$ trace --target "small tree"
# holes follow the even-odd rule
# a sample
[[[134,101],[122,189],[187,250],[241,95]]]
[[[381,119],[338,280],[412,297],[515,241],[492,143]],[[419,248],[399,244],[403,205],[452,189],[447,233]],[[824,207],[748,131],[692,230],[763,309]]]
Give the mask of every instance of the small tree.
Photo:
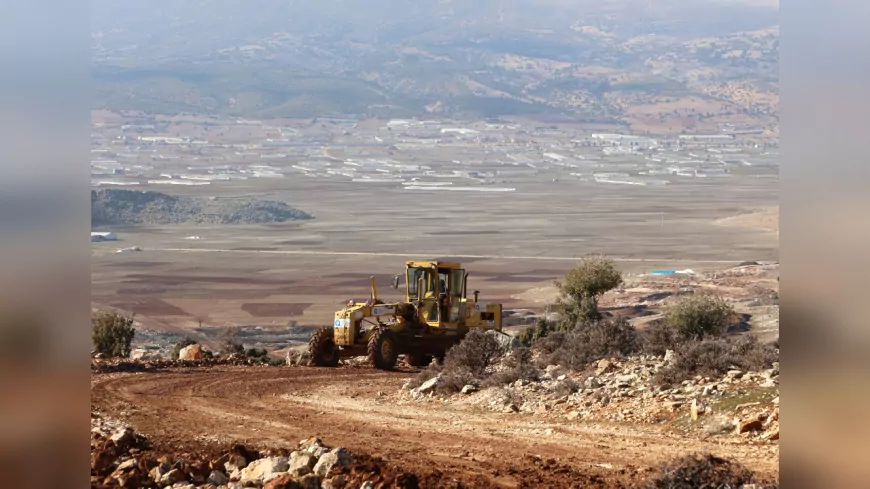
[[[174,359],[179,359],[181,350],[190,345],[197,344],[197,342],[189,337],[186,336],[180,340],[173,348],[172,357]]]
[[[582,259],[580,263],[568,272],[562,282],[556,282],[559,292],[557,306],[563,318],[563,329],[571,330],[578,324],[602,319],[598,309],[598,301],[604,293],[617,287],[623,283],[622,277],[613,260],[600,255],[592,255]]]
[[[223,354],[230,355],[234,354],[241,355],[245,355],[245,350],[243,344],[238,338],[238,328],[228,327],[221,332],[219,339],[221,351]]]
[[[131,344],[135,334],[132,317],[126,317],[116,312],[99,311],[92,315],[92,343],[95,350],[99,353],[114,357],[129,357],[131,350]]]
[[[724,333],[726,328],[736,320],[737,316],[732,306],[720,297],[710,294],[701,293],[683,297],[666,309],[664,317],[665,324],[672,328],[684,339],[691,339],[700,340],[710,336],[718,336]]]

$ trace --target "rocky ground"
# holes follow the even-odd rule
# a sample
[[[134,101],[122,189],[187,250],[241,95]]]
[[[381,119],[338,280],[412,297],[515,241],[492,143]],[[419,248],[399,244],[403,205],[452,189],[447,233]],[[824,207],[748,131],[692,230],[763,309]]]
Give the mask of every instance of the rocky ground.
[[[639,382],[621,378],[644,366],[638,361],[614,362],[595,378],[602,386],[588,391],[613,392],[607,403],[584,390],[557,395],[558,385],[569,378],[581,384],[586,380],[552,371],[541,382],[505,387],[516,395],[503,401],[497,388],[445,397],[411,392],[401,386],[418,371],[403,366],[393,373],[352,365],[329,369],[299,366],[236,365],[214,361],[102,362],[102,366],[142,363],[146,369],[95,367],[92,373],[92,408],[100,434],[91,450],[106,461],[93,467],[94,487],[121,487],[117,476],[134,474],[147,484],[179,478],[171,484],[140,487],[206,487],[213,470],[220,472],[232,482],[243,484],[240,464],[232,469],[217,463],[239,443],[259,452],[261,458],[288,457],[302,448],[298,440],[318,436],[325,447],[343,447],[356,464],[367,464],[365,469],[350,469],[349,487],[361,487],[368,481],[379,487],[643,487],[665,462],[692,453],[708,453],[743,465],[764,480],[778,480],[778,442],[773,435],[778,414],[773,400],[761,395],[756,402],[730,392],[754,392],[767,378],[734,374],[715,383],[722,395],[712,394],[714,382],[697,382],[678,393],[643,394]],[[127,436],[118,430],[130,426],[148,439],[126,447],[105,446],[107,438]],[[703,430],[706,423],[722,415],[730,424],[713,435]],[[418,485],[399,485],[398,476],[406,473],[418,478]],[[280,459],[269,474],[287,471]],[[692,421],[693,400],[699,418]],[[376,477],[394,474],[392,482]],[[734,417],[740,418],[740,427],[730,422]]]
[[[260,487],[266,489],[326,489],[390,487],[409,488],[420,487],[421,481],[417,475],[405,472],[371,457],[353,457],[345,448],[325,446],[321,440],[313,437],[300,441],[294,449],[272,449],[258,450],[237,443],[222,451],[203,451],[199,453],[164,453],[140,433],[116,420],[92,412],[91,427],[91,485],[92,489],[105,488],[240,489],[244,487]]]
[[[518,380],[508,385],[482,389],[470,384],[454,395],[437,395],[436,390],[440,377],[436,377],[416,388],[410,388],[410,379],[399,398],[410,402],[467,405],[499,412],[527,413],[539,419],[555,420],[655,424],[663,426],[678,434],[706,439],[716,439],[724,443],[747,443],[763,450],[778,451],[778,445],[772,442],[779,439],[779,366],[760,372],[744,372],[736,369],[719,378],[697,376],[671,388],[656,385],[653,378],[658,371],[668,366],[670,353],[662,357],[643,355],[621,360],[617,359],[601,360],[589,372],[573,373],[554,365],[547,366],[539,381]]]

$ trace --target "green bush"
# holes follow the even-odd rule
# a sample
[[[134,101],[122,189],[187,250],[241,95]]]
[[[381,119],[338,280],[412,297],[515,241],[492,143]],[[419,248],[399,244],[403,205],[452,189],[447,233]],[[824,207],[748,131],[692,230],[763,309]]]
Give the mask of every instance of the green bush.
[[[129,357],[131,350],[131,344],[135,334],[132,317],[127,317],[115,312],[100,311],[92,314],[92,346],[97,352],[112,357]]]
[[[666,308],[664,319],[665,324],[672,328],[684,339],[701,340],[709,336],[719,336],[725,333],[727,327],[737,321],[737,316],[732,306],[723,299],[714,295],[701,293],[685,296]]]
[[[555,282],[559,292],[557,303],[558,309],[562,316],[563,330],[573,329],[577,324],[601,319],[601,315],[598,309],[598,301],[603,294],[621,285],[623,281],[621,274],[617,269],[613,260],[600,255],[591,255],[582,259],[578,265],[569,271],[561,282]]]
[[[535,322],[535,324],[528,327],[516,337],[522,346],[529,347],[539,340],[549,335],[554,328],[547,319],[540,317]]]
[[[249,348],[245,353],[245,356],[249,358],[256,359],[264,359],[269,355],[266,349]]]
[[[173,359],[179,359],[181,350],[188,346],[193,345],[198,343],[189,337],[184,337],[173,347],[172,356]]]

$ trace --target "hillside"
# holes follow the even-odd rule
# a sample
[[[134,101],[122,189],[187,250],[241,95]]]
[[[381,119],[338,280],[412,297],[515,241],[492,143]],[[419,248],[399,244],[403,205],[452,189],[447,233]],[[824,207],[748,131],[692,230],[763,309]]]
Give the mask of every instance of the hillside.
[[[413,2],[407,0],[367,3],[350,0],[333,0],[322,5],[262,0],[220,2],[161,1],[145,4],[99,1],[93,4],[93,35],[95,108],[144,110],[151,112],[205,112],[258,117],[371,116],[398,117],[434,115],[456,117],[541,116],[561,114],[578,121],[617,121],[640,129],[667,122],[659,119],[748,117],[770,125],[778,109],[778,13],[777,4],[676,0],[657,2],[584,2],[520,0]],[[630,108],[642,104],[649,106],[644,114],[629,113]]]
[[[281,202],[246,199],[200,199],[170,195],[151,191],[136,191],[117,189],[100,189],[91,191],[92,217],[92,225],[170,224],[181,223],[212,224],[245,224],[283,222],[290,220],[313,219],[312,215]]]

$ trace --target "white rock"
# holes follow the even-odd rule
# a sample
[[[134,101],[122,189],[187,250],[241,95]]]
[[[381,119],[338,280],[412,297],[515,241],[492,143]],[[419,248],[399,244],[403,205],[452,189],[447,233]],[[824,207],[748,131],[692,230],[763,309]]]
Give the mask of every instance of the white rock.
[[[372,482],[368,481],[365,481],[360,487],[360,489],[374,489],[374,485]]]
[[[150,355],[148,350],[144,349],[137,349],[139,348],[131,350],[129,358],[132,360],[145,360],[149,359]]]
[[[239,479],[243,482],[264,482],[273,478],[288,470],[289,466],[289,462],[287,457],[271,457],[257,460],[251,463],[241,471]]]
[[[470,384],[464,386],[461,391],[461,394],[465,394],[465,395],[473,393],[478,391],[478,388],[475,386]]]
[[[179,359],[184,360],[201,360],[203,357],[203,352],[202,347],[198,344],[193,344],[181,349],[179,353]]]
[[[440,379],[440,374],[433,378],[428,380],[418,387],[413,391],[420,394],[427,394],[434,391],[437,386]]]
[[[313,468],[317,462],[317,458],[312,454],[305,452],[293,452],[290,457],[288,473],[290,473],[295,477],[300,477],[312,472]]]
[[[341,447],[338,447],[320,457],[313,469],[314,474],[315,474],[322,478],[327,477],[331,469],[335,467],[344,467],[351,464],[352,460],[348,453]]]
[[[225,485],[229,482],[229,478],[223,473],[219,471],[212,471],[207,480],[210,483],[216,486],[220,486]]]

